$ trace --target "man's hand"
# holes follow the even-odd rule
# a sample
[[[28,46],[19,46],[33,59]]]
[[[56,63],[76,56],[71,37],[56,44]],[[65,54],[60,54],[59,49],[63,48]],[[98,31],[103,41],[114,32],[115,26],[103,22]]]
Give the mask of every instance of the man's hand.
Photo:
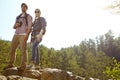
[[[25,42],[26,41],[28,40],[29,34],[31,31],[31,29],[27,29],[26,34],[24,38]]]
[[[33,43],[30,41],[29,45],[30,44],[31,47]]]
[[[29,40],[28,39],[28,35],[25,35],[24,38],[25,41]]]
[[[14,29],[18,28],[19,26],[20,28],[20,23],[15,23]]]

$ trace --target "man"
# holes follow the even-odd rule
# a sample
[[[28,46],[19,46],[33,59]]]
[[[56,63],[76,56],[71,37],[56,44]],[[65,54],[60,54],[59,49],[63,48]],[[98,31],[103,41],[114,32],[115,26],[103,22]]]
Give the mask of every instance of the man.
[[[39,69],[40,68],[39,63],[40,63],[39,58],[39,53],[38,48],[40,41],[41,43],[42,38],[46,31],[46,21],[44,17],[41,17],[41,13],[40,9],[36,9],[35,12],[35,22],[34,20],[33,25],[31,37],[31,42],[30,42],[32,46],[32,53],[31,62],[29,68],[30,68],[35,65],[36,69]]]
[[[21,52],[21,63],[20,67],[17,68],[18,70],[23,71],[26,69],[27,56],[26,51],[27,39],[28,41],[29,33],[31,32],[32,24],[32,17],[28,14],[26,12],[28,8],[28,6],[24,3],[21,4],[21,9],[22,13],[21,14],[17,16],[16,21],[13,27],[15,29],[15,33],[12,40],[10,54],[10,59],[9,64],[3,69],[6,69],[10,68],[14,66],[15,57],[15,53],[16,49],[18,46],[19,45]]]

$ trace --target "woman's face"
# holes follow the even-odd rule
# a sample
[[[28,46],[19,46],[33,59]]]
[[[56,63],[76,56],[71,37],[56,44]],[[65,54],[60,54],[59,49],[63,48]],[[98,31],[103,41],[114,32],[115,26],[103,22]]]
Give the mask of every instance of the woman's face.
[[[41,14],[39,10],[35,10],[35,13],[36,17],[40,17]]]

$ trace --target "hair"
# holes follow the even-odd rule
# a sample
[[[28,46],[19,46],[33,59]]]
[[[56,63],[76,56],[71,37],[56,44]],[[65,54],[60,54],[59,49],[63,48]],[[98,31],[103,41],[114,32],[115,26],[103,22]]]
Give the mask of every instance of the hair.
[[[36,10],[39,11],[39,13],[41,13],[40,9],[36,8],[38,9],[35,9],[36,12]]]
[[[22,8],[23,4],[28,10],[28,7],[26,3],[22,3],[21,6]]]

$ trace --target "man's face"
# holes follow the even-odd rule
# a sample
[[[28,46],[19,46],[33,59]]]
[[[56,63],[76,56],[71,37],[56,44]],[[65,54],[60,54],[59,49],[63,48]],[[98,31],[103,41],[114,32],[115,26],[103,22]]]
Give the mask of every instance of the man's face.
[[[25,5],[24,4],[21,8],[22,12],[26,12],[27,10],[27,9]]]

